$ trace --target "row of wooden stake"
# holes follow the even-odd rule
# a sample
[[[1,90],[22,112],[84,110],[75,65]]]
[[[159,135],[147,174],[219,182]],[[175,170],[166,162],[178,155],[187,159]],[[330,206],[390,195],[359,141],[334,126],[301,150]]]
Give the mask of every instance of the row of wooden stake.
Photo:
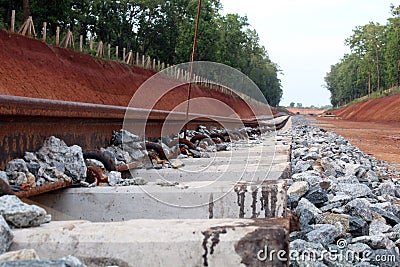
[[[126,53],[126,48],[123,48],[122,53],[122,61],[127,64],[136,65],[145,68],[160,71],[166,68],[169,68],[169,64],[161,63],[160,60],[152,59],[144,55],[140,56],[137,52],[135,57],[132,50]],[[206,79],[194,74],[192,78],[192,82],[199,84],[202,86],[219,91],[223,93],[233,95],[232,90],[224,86],[215,84],[213,81]],[[70,47],[75,49],[74,38],[73,33],[69,30],[60,42],[60,27],[56,27],[56,35],[55,46],[62,46],[66,48]],[[22,25],[18,32],[20,35],[36,36],[36,32],[34,26],[32,17],[30,16]],[[167,75],[176,79],[189,82],[189,73],[185,70],[174,67],[167,70]],[[104,43],[100,40],[97,45],[96,52],[96,57],[104,57]],[[15,10],[12,10],[11,17],[11,32],[15,32]],[[47,33],[47,23],[43,21],[43,32],[42,41],[46,43]],[[80,34],[79,45],[79,51],[83,53],[83,36]],[[111,45],[107,43],[107,53],[108,59],[111,59]],[[119,47],[115,46],[115,56],[118,61],[119,59]],[[93,39],[90,37],[89,44],[89,49],[93,51]]]

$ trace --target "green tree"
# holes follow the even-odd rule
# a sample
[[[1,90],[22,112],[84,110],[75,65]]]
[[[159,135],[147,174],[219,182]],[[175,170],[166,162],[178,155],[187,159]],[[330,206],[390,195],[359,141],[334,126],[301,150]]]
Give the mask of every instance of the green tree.
[[[352,36],[346,40],[346,43],[355,54],[358,55],[361,60],[366,68],[368,73],[368,93],[370,94],[373,90],[374,84],[377,91],[381,91],[381,67],[382,63],[381,60],[383,51],[384,43],[384,27],[378,23],[369,22],[369,24],[356,28],[353,32]]]
[[[391,13],[393,17],[388,19],[388,23],[386,27],[386,48],[384,52],[385,69],[386,85],[387,87],[392,86],[400,86],[400,32],[400,6],[396,7],[392,5],[391,8]]]
[[[383,93],[384,88],[388,88],[392,86],[398,86],[400,83],[400,38],[399,34],[400,26],[400,6],[395,7],[391,5],[391,16],[385,26],[378,23],[371,22],[363,26],[359,26],[354,29],[352,35],[345,40],[345,44],[349,46],[351,50],[350,54],[343,57],[339,63],[331,66],[331,71],[325,76],[326,87],[331,93],[331,102],[333,106],[345,104],[357,98],[376,92]]]

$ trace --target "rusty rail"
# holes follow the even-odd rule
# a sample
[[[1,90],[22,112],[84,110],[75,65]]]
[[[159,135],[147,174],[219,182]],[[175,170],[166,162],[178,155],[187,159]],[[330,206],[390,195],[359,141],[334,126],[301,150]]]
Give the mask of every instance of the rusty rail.
[[[70,186],[72,185],[72,180],[70,181],[58,181],[50,184],[46,184],[41,186],[35,187],[25,191],[26,190],[22,190],[20,191],[15,193],[16,196],[20,198],[29,198],[29,197],[45,193],[46,192],[52,191]]]
[[[92,150],[109,145],[113,130],[121,130],[125,114],[129,110],[129,120],[136,121],[143,121],[147,116],[146,129],[146,135],[150,138],[155,138],[161,136],[161,127],[168,116],[168,122],[182,125],[187,115],[183,112],[176,112],[172,113],[168,111],[154,110],[149,111],[145,109],[84,103],[70,102],[64,101],[0,95],[0,169],[4,169],[6,164],[9,160],[23,156],[26,151],[37,151],[47,137],[53,135],[65,141],[67,145],[77,144],[85,150]],[[254,127],[258,125],[258,121],[197,114],[189,114],[189,129],[194,129],[201,125],[221,127],[221,122],[227,127],[235,128],[238,124]]]
[[[19,191],[13,191],[13,189],[7,184],[2,180],[0,178],[0,196],[5,195],[14,195],[18,197],[19,198],[27,198],[38,195],[48,192],[67,187],[72,186],[72,181],[73,180],[69,181],[62,180],[48,184],[43,185],[27,189],[23,189],[23,188]]]

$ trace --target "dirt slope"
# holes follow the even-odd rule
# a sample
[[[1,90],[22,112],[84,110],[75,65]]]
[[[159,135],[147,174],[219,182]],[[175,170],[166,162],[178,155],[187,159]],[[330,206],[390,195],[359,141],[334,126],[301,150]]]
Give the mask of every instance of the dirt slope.
[[[325,111],[324,110],[316,109],[298,108],[289,108],[291,107],[285,109],[289,110],[288,111],[294,114],[308,115],[312,114],[317,115],[321,114]]]
[[[49,46],[41,41],[6,32],[0,30],[0,94],[80,102],[122,106],[127,106],[138,87],[155,72],[110,61],[99,60],[87,55],[66,49]],[[244,102],[237,98],[232,97],[213,90],[204,89],[194,86],[192,90],[192,98],[206,97],[219,100],[231,107],[243,118],[252,117],[252,113]],[[178,104],[183,102],[187,97],[187,86],[182,86],[163,96],[157,103],[154,109],[171,110]],[[204,106],[208,103],[203,103],[191,106],[191,112],[197,113],[227,116],[232,114],[221,112],[217,105]],[[151,101],[152,95],[146,95],[146,101]]]
[[[354,104],[342,109],[335,111],[334,114],[339,117],[350,120],[354,121],[377,122],[400,122],[400,95],[394,95],[371,100],[361,103]]]

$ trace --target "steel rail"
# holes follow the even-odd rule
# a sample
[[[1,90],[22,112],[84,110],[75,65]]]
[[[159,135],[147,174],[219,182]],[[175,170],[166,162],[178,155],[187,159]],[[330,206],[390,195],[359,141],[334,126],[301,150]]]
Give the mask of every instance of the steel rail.
[[[146,138],[158,138],[161,134],[161,130],[166,119],[169,124],[184,125],[186,121],[186,112],[174,112],[159,110],[150,110],[138,108],[74,102],[3,95],[0,95],[0,169],[4,169],[6,164],[9,160],[23,156],[26,151],[36,151],[40,148],[47,137],[53,135],[65,141],[67,145],[77,144],[85,150],[95,150],[109,145],[113,130],[119,131],[123,126],[124,119],[134,123],[138,122],[146,124]],[[226,128],[233,129],[242,125],[255,127],[260,123],[252,119],[245,119],[190,113],[188,117],[190,129],[196,129],[199,125],[222,127],[222,123]]]

